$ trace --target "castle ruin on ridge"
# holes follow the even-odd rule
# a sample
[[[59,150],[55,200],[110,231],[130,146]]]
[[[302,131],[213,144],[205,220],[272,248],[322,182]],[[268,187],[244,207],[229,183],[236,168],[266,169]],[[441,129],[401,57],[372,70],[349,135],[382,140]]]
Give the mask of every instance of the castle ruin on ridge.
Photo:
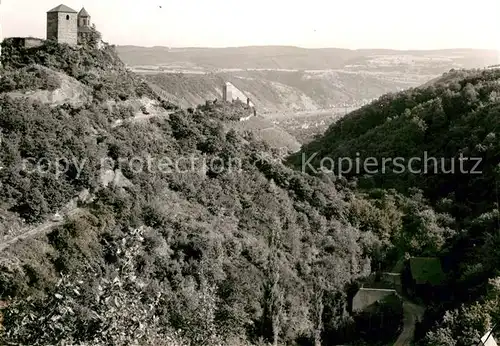
[[[252,110],[253,108],[254,115],[256,115],[256,109],[255,104],[251,101],[252,100],[248,97],[240,90],[230,82],[225,82],[222,86],[222,98],[224,102],[232,102],[236,100],[243,102],[247,101],[246,102],[247,106],[249,106]]]
[[[84,7],[78,12],[63,4],[58,6],[47,12],[47,40],[51,39],[55,40],[59,43],[65,43],[71,45],[81,44],[91,32],[90,25],[90,16]]]

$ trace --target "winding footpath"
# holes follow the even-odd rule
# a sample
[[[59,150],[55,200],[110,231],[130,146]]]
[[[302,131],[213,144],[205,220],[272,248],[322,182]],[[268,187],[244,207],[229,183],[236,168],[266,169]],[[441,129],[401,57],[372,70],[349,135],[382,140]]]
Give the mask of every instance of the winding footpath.
[[[404,318],[403,319],[403,329],[396,342],[392,345],[397,346],[410,346],[413,339],[416,326],[416,323],[422,319],[425,309],[422,307],[406,300],[404,300],[403,303]]]
[[[18,241],[22,240],[43,234],[47,234],[56,227],[64,224],[64,217],[68,217],[73,216],[77,214],[83,210],[80,208],[75,208],[70,210],[61,217],[61,220],[54,220],[50,219],[34,227],[28,227],[23,230],[21,234],[12,238],[3,241],[0,245],[0,253]]]
[[[116,120],[111,126],[111,128],[115,128],[123,125],[129,123],[135,123],[147,120],[154,118],[163,117],[168,117],[176,112],[174,111],[168,111],[164,113],[161,113],[138,114],[133,117],[124,120],[120,119]]]
[[[63,225],[65,218],[76,215],[84,209],[73,207],[62,214],[60,219],[56,220],[51,218],[36,226],[27,227],[21,231],[20,235],[8,239],[4,239],[0,244],[0,253],[1,253],[11,246],[19,241],[43,234],[47,234],[56,227]],[[163,116],[168,116],[174,113],[174,111],[170,111],[163,114],[141,114],[125,120],[117,120],[112,126],[112,128],[118,127],[128,123],[133,123],[147,120],[153,118]]]

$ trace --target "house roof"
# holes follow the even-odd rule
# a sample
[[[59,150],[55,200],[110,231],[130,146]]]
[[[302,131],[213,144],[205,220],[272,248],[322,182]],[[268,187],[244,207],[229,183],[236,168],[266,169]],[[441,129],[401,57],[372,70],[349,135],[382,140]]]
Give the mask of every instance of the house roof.
[[[441,266],[441,262],[439,258],[431,257],[414,257],[410,259],[410,266],[411,274],[413,278],[417,284],[424,284],[428,283],[434,285],[440,285],[443,281],[445,279],[445,275],[443,271]]]
[[[78,14],[78,16],[83,17],[90,17],[89,13],[84,9],[86,8],[82,8]]]
[[[364,310],[365,311],[371,307],[373,307],[375,303],[383,301],[387,299],[388,297],[393,296],[398,297],[396,290],[392,289],[365,288],[360,288],[353,298],[353,310],[358,311]]]
[[[63,4],[60,5],[47,12],[48,13],[58,12],[71,13],[76,13],[78,12],[74,10],[67,6]]]

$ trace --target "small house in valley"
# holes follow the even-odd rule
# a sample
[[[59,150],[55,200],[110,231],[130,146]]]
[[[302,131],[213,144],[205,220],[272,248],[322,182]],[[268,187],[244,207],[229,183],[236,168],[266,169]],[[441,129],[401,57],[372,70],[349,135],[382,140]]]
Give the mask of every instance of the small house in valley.
[[[403,272],[402,281],[402,285],[407,294],[419,296],[424,299],[444,299],[449,298],[450,292],[446,288],[447,277],[442,266],[441,259],[436,257],[411,257],[408,261]]]
[[[396,289],[400,288],[401,286],[401,273],[385,272],[383,272],[382,275],[382,280]]]
[[[353,312],[361,312],[367,309],[376,303],[380,302],[387,298],[391,296],[398,296],[396,290],[392,289],[365,288],[360,288],[354,297],[352,303],[352,308]]]
[[[416,285],[422,285],[439,286],[443,284],[446,277],[443,271],[440,259],[435,257],[414,257],[409,259],[409,263],[411,276],[413,280]]]

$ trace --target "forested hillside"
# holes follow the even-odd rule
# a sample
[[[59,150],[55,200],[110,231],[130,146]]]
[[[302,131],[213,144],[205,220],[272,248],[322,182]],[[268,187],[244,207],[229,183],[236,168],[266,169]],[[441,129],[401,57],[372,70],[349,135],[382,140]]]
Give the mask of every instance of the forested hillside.
[[[412,222],[405,232],[418,232],[418,238],[405,247],[410,256],[439,256],[449,271],[447,295],[431,299],[427,317],[419,332],[424,345],[470,345],[477,341],[479,327],[484,329],[499,321],[500,313],[498,282],[500,257],[498,251],[500,224],[499,204],[500,182],[500,69],[487,70],[452,71],[430,84],[399,93],[386,95],[371,104],[353,112],[330,127],[324,136],[305,146],[302,152],[289,159],[291,163],[300,169],[303,165],[310,172],[319,168],[328,156],[337,164],[339,157],[372,161],[371,166],[350,169],[347,161],[334,167],[334,173],[344,172],[344,177],[356,184],[360,191],[369,191],[394,189],[405,195],[413,196],[415,188],[420,189],[434,211],[420,211],[428,216],[423,224]],[[414,160],[410,171],[408,165],[413,157],[421,160]],[[383,173],[383,158],[387,159]],[[440,227],[430,226],[436,222]],[[310,160],[311,166],[304,164]]]
[[[35,49],[18,48],[6,41],[3,50],[2,93],[0,97],[1,160],[1,234],[8,245],[0,254],[0,340],[2,344],[156,345],[287,344],[309,345],[315,342],[326,345],[367,340],[373,345],[393,339],[401,316],[389,323],[381,319],[375,334],[362,333],[367,323],[349,310],[349,300],[358,279],[370,274],[371,261],[380,262],[392,246],[384,236],[404,223],[399,214],[385,216],[385,208],[353,194],[345,181],[335,183],[327,176],[311,176],[284,166],[274,151],[248,133],[231,130],[235,115],[245,111],[245,105],[215,103],[181,111],[148,87],[141,79],[125,69],[111,48],[91,45],[77,49],[49,42]],[[45,89],[59,90],[57,82],[45,80],[54,75],[76,82],[91,93],[78,104],[43,102],[32,96]],[[76,211],[60,223],[14,242],[12,236],[23,235],[33,226],[44,225],[67,201],[86,190],[90,196],[79,201]],[[145,109],[134,109],[130,102],[137,99],[154,101],[165,111],[141,121],[124,121],[151,114]],[[408,200],[400,199],[401,215],[413,212]],[[11,235],[12,225],[17,224],[17,233]],[[33,86],[26,79],[37,81]]]
[[[13,209],[38,217],[55,208],[78,189],[89,188],[96,193],[96,200],[85,208],[85,212],[46,236],[19,243],[8,249],[2,261],[1,286],[2,298],[12,304],[5,312],[6,341],[45,345],[67,340],[95,345],[107,343],[126,344],[133,341],[155,343],[173,330],[181,330],[183,337],[202,344],[212,342],[210,338],[271,338],[275,329],[282,340],[293,340],[311,333],[315,328],[312,311],[314,294],[326,290],[325,309],[331,309],[333,329],[341,323],[345,303],[344,286],[369,270],[369,238],[347,223],[348,205],[344,200],[345,193],[322,181],[264,161],[254,165],[264,148],[253,142],[247,144],[234,132],[226,132],[217,119],[180,112],[165,120],[111,130],[104,119],[94,119],[89,113],[76,113],[69,120],[61,117],[58,109],[21,107],[4,97],[2,110],[10,105],[8,119],[3,113],[1,126],[7,139],[1,151],[13,159],[3,161],[9,169],[2,172],[2,184]],[[128,166],[122,167],[123,174],[133,184],[125,188],[112,187],[95,192],[99,182],[99,158],[109,156],[116,158],[169,157],[173,162],[187,155],[241,159],[243,171],[205,170],[200,166],[190,173],[147,171],[136,174]],[[52,175],[25,174],[19,167],[26,155],[49,155],[54,158],[70,155],[90,158],[83,175],[78,178],[69,174],[59,181]],[[85,134],[76,130],[83,122],[98,128],[101,135]],[[40,152],[22,151],[36,141]],[[56,134],[65,132],[64,140]],[[24,114],[30,114],[31,119],[22,118]],[[182,169],[189,170],[189,162]]]
[[[407,169],[400,174],[392,161],[385,175],[381,172],[364,177],[369,172],[346,172],[346,176],[359,176],[361,187],[371,187],[394,188],[403,192],[413,187],[422,188],[427,196],[435,203],[444,198],[451,198],[451,203],[456,209],[453,214],[469,217],[475,217],[489,210],[496,201],[495,183],[498,178],[499,147],[498,134],[500,123],[498,114],[500,110],[500,70],[468,71],[452,72],[430,87],[411,89],[401,93],[385,95],[373,103],[353,112],[330,127],[324,136],[304,147],[303,152],[309,157],[317,153],[313,161],[316,167],[323,157],[347,157],[355,158],[358,152],[361,159],[372,157],[379,159],[402,157],[406,158],[417,157],[423,159],[412,166],[413,170],[421,169],[424,174],[425,163],[423,155],[427,151],[427,158],[436,158],[438,162],[428,159],[427,174],[415,175]],[[452,161],[458,162],[460,155],[470,160],[464,160],[463,171],[468,173],[461,173],[457,163],[455,174],[445,172],[452,170]],[[446,161],[441,164],[441,157]],[[347,164],[343,169],[348,170]]]
[[[87,45],[76,48],[49,42],[38,48],[25,49],[8,40],[3,43],[0,106],[0,200],[0,248],[0,343],[8,345],[266,345],[384,345],[395,341],[401,321],[401,310],[383,302],[367,313],[352,313],[352,296],[365,278],[375,270],[379,273],[412,256],[436,256],[443,259],[448,275],[445,291],[453,294],[424,297],[428,312],[416,335],[423,345],[470,345],[499,319],[498,248],[498,205],[495,189],[499,163],[498,71],[458,72],[431,86],[386,96],[355,112],[331,127],[324,137],[307,146],[304,153],[335,156],[368,155],[379,157],[419,155],[422,150],[451,159],[460,153],[483,158],[481,175],[353,174],[340,178],[326,172],[305,172],[283,164],[281,156],[252,132],[239,129],[239,117],[250,109],[239,103],[208,102],[184,111],[124,66],[111,46],[99,44],[98,33]],[[84,195],[59,224],[52,217],[75,197]]]

